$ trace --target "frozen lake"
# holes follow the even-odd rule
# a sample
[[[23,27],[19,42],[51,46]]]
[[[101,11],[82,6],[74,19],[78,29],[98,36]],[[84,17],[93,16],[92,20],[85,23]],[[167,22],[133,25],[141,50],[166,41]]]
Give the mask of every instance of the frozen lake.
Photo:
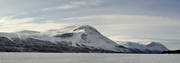
[[[0,63],[180,63],[180,55],[176,54],[109,54],[87,53],[0,53]]]

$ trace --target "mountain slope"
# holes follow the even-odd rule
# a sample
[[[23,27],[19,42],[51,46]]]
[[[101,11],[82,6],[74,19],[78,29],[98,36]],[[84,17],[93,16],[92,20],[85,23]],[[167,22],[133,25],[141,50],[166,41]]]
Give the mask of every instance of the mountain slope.
[[[122,48],[121,50],[118,46],[120,45],[116,43],[109,39],[105,37],[94,28],[88,25],[84,25],[86,26],[73,26],[72,28],[72,26],[64,28],[59,30],[50,31],[46,32],[51,34],[50,35],[60,39],[67,42],[71,42],[73,44],[71,45],[75,47],[79,46],[81,47],[85,46],[101,49],[114,51],[121,52],[129,52],[128,49]]]
[[[138,50],[142,52],[149,53],[157,53],[165,51],[168,51],[168,49],[163,45],[157,42],[152,42],[142,43],[132,42],[126,41],[128,42],[119,42],[121,46],[122,45],[127,48],[135,50]]]
[[[129,53],[153,53],[155,50],[155,52],[165,50],[165,49],[157,49],[152,47],[156,47],[159,48],[157,44],[158,43],[153,43],[147,46],[148,50],[149,51],[145,50],[141,51],[143,50],[141,48],[127,47],[123,45],[120,45],[104,36],[93,27],[92,27],[88,25],[83,25],[85,26],[69,26],[61,29],[57,29],[49,30],[45,32],[32,31],[28,30],[21,31],[12,33],[0,33],[0,47],[2,47],[0,50],[1,51],[6,51],[7,53],[7,50],[11,52],[15,51],[20,52],[104,52]],[[10,44],[12,45],[9,45]]]

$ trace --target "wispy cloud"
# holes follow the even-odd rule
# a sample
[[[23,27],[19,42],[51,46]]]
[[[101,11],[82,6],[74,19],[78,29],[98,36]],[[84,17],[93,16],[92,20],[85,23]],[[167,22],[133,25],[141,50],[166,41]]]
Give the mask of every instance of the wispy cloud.
[[[78,0],[76,1],[70,0],[69,3],[62,5],[54,7],[46,8],[42,9],[45,10],[61,10],[59,9],[63,10],[61,9],[67,9],[76,8],[84,6],[95,6],[100,4],[101,2],[102,4],[102,0]]]
[[[3,25],[15,25],[27,23],[32,21],[36,19],[37,18],[23,18],[21,19],[13,18],[13,16],[7,16],[0,18],[0,23],[1,27]]]
[[[45,31],[49,29],[55,29],[63,27],[66,25],[68,24],[56,23],[52,21],[48,21],[41,23],[36,23],[32,21],[36,21],[37,20],[38,22],[38,18],[13,18],[13,16],[6,16],[1,18],[0,19],[0,32],[13,32],[23,30],[32,30],[41,31]]]
[[[95,15],[89,16],[73,17],[61,19],[64,21],[73,21],[80,22],[84,22],[84,24],[87,23],[97,24],[97,23],[101,24],[110,26],[115,25],[119,25],[126,26],[124,25],[130,26],[141,27],[146,26],[144,27],[148,26],[147,27],[153,26],[151,27],[162,26],[180,26],[179,21],[175,19],[171,19],[166,17],[155,16],[151,16],[135,15],[129,15],[113,14],[105,14],[101,15]],[[96,23],[94,23],[95,21]]]

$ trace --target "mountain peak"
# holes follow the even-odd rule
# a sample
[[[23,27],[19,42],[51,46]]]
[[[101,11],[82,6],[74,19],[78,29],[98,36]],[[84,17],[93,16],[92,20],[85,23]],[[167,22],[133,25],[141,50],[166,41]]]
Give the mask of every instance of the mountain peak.
[[[83,31],[89,33],[99,33],[95,28],[89,25],[81,25],[83,26],[79,26],[72,31]]]
[[[89,25],[71,25],[73,26],[68,26],[63,28],[57,29],[52,29],[47,31],[51,33],[56,33],[58,34],[61,33],[59,34],[64,33],[75,33],[80,32],[87,33],[91,33],[100,34],[100,32],[99,32],[93,27]]]
[[[121,42],[120,45],[124,45],[123,46],[128,48],[137,49],[141,51],[147,52],[147,50],[150,51],[154,51],[158,52],[167,51],[168,50],[163,44],[156,42],[150,42],[143,44],[144,43],[132,42],[126,41],[128,42]]]
[[[149,42],[151,43],[147,44],[147,46],[151,46],[158,45],[163,45],[157,42]]]

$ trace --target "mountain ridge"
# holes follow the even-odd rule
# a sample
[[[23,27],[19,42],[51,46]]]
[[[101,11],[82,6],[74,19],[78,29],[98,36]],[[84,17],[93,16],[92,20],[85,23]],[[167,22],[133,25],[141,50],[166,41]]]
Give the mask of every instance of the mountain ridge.
[[[42,51],[49,52],[54,52],[52,51],[61,52],[102,52],[107,53],[105,52],[122,53],[160,53],[160,52],[168,50],[165,46],[161,44],[159,43],[155,43],[149,46],[153,47],[152,48],[156,46],[156,44],[159,44],[163,47],[158,50],[154,49],[151,49],[153,50],[146,48],[148,49],[134,48],[129,48],[125,46],[127,45],[118,44],[112,40],[104,36],[98,31],[93,27],[89,25],[85,25],[81,26],[71,26],[60,29],[56,29],[45,31],[47,32],[42,32],[27,30],[17,32],[13,33],[0,33],[0,43],[1,47],[8,49],[10,48],[10,50],[13,49],[24,52],[28,51],[29,52],[37,51],[38,52],[44,52]],[[0,51],[5,51],[2,49],[0,49]],[[10,44],[12,45],[7,45]],[[14,51],[9,51],[12,52]],[[159,48],[158,46],[157,48]],[[163,48],[164,46],[164,50]]]

